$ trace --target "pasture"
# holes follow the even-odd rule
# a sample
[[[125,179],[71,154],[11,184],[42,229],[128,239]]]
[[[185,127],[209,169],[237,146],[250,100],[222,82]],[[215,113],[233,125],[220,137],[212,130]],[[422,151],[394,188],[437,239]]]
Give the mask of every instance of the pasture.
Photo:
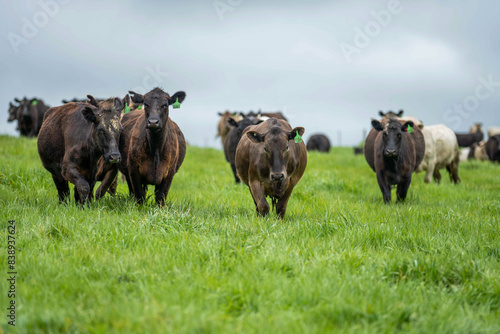
[[[69,205],[58,205],[57,193],[50,174],[42,167],[34,139],[0,136],[0,207],[2,244],[6,245],[8,220],[16,220],[17,314],[15,333],[51,332],[114,333],[319,333],[333,331],[347,332],[462,333],[499,333],[500,327],[500,164],[474,161],[460,164],[461,185],[452,185],[445,170],[441,184],[424,184],[424,173],[415,174],[405,203],[385,205],[374,174],[362,155],[354,156],[351,148],[333,148],[330,154],[309,153],[306,172],[292,194],[285,219],[281,222],[274,214],[258,219],[248,187],[234,184],[234,178],[221,150],[188,147],[185,161],[173,182],[165,208],[156,207],[151,186],[146,203],[138,207],[129,195],[126,185],[120,181],[116,198],[107,196],[83,210],[72,199]],[[1,279],[2,330],[13,331],[6,321],[8,281]],[[4,277],[7,271],[7,253],[5,245],[0,255]]]

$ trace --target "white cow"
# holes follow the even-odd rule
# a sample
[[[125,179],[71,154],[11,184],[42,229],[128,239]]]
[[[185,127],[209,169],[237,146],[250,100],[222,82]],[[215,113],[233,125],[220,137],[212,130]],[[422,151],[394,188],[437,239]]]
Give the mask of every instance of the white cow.
[[[405,121],[412,120],[414,124],[420,128],[424,136],[425,144],[425,152],[423,160],[415,172],[427,171],[424,180],[427,184],[431,182],[431,176],[433,176],[435,181],[439,183],[441,179],[439,170],[446,167],[450,175],[451,180],[455,183],[459,183],[460,179],[458,175],[458,166],[460,159],[460,154],[457,139],[455,133],[449,128],[441,124],[430,126],[424,126],[420,120],[410,116],[400,118]]]

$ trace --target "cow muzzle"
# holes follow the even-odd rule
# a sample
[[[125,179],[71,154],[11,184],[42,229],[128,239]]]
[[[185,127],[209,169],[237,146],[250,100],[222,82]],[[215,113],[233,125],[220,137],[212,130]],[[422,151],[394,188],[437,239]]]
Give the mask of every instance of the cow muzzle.
[[[156,131],[161,129],[161,125],[159,119],[148,119],[147,124],[147,128],[151,130],[155,130]]]
[[[108,156],[107,162],[112,164],[119,163],[121,160],[121,154],[119,153],[113,153]]]

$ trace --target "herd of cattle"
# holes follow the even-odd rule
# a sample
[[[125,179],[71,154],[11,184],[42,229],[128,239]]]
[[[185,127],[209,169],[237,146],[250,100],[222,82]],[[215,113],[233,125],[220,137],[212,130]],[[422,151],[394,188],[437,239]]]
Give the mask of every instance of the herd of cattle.
[[[60,203],[66,201],[70,195],[69,182],[74,184],[74,201],[84,204],[93,199],[95,183],[101,182],[95,194],[97,200],[107,193],[115,195],[118,171],[122,173],[131,195],[141,204],[145,199],[148,185],[155,185],[155,200],[160,206],[164,205],[174,176],[183,162],[186,152],[186,141],[180,128],[169,118],[169,107],[178,108],[187,95],[182,91],[170,95],[158,87],[143,95],[131,91],[123,98],[96,99],[89,94],[85,100],[63,100],[63,105],[51,108],[38,98],[18,100],[9,104],[9,121],[17,121],[20,134],[29,137],[38,136],[38,152],[43,165],[51,174],[57,189]],[[474,124],[469,134],[456,134],[444,125],[425,126],[417,118],[390,111],[386,113],[380,112],[381,120],[372,119],[372,128],[362,149],[355,147],[355,153],[364,153],[366,161],[375,173],[385,203],[391,202],[391,188],[397,185],[397,199],[403,201],[406,197],[414,172],[426,171],[425,182],[430,183],[432,178],[439,183],[441,179],[440,169],[447,168],[452,183],[459,183],[458,167],[461,160],[470,158],[483,159],[500,162],[500,128],[494,126],[488,130],[488,141],[483,141],[484,136],[481,124]],[[283,219],[292,190],[303,176],[307,163],[307,151],[329,152],[331,144],[325,135],[317,134],[310,137],[306,146],[303,141],[304,127],[292,128],[281,112],[227,112],[219,113],[218,134],[221,139],[225,156],[231,167],[236,183],[243,181],[249,188],[258,214],[265,216],[271,211],[266,198],[270,197],[277,214]],[[460,153],[459,147],[465,147]]]

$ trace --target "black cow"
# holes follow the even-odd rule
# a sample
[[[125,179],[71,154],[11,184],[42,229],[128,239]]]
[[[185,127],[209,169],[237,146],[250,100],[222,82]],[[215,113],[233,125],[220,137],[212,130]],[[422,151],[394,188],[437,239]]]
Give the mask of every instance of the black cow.
[[[306,147],[308,151],[310,151],[329,152],[330,150],[331,145],[329,139],[325,135],[319,134],[315,134],[310,137],[307,143]]]

